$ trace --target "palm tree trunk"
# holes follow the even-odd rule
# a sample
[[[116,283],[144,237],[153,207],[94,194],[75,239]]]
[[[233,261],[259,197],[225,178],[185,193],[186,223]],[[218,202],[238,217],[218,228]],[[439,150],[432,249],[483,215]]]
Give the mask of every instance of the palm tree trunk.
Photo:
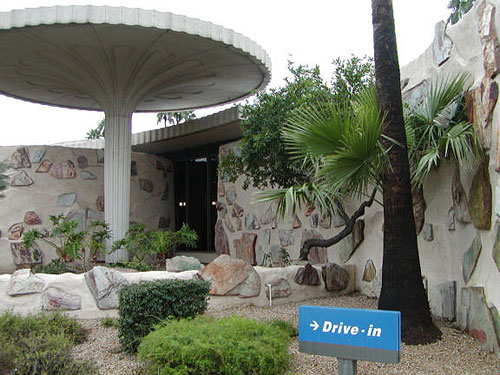
[[[384,211],[384,246],[382,277],[382,289],[379,301],[379,309],[401,311],[402,317],[402,341],[409,344],[428,343],[441,338],[441,332],[432,322],[427,297],[422,281],[412,203],[409,167],[403,118],[399,68],[392,5],[392,0],[372,0],[372,11],[375,63],[375,74],[378,100],[381,111],[386,114],[383,134],[397,142],[397,144],[382,138],[383,145],[388,151],[390,167],[386,169],[382,180]]]

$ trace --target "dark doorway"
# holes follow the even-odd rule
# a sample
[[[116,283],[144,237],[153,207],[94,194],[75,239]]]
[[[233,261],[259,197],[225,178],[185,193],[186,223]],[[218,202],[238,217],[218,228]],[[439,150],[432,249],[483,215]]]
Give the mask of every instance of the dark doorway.
[[[178,160],[174,162],[175,205],[175,219],[176,230],[186,223],[197,232],[199,239],[197,248],[178,248],[177,251],[214,251],[214,230],[217,218],[217,212],[215,204],[217,200],[217,167],[218,161],[217,152],[208,152],[197,152],[195,156],[188,157],[183,160]]]

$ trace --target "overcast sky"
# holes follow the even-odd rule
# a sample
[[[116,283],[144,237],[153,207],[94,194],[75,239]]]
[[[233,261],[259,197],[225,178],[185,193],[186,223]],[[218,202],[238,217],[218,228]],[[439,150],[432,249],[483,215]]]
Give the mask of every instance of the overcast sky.
[[[371,0],[365,0],[254,0],[245,2],[232,0],[109,0],[103,1],[83,0],[1,0],[0,12],[31,7],[62,5],[103,5],[133,7],[171,12],[212,22],[241,33],[261,45],[271,57],[273,68],[271,86],[280,86],[287,73],[287,59],[303,64],[319,65],[325,78],[329,77],[332,59],[339,57],[373,55],[373,46],[371,22]],[[88,130],[95,127],[104,115],[98,112],[62,109],[23,102],[0,95],[0,145],[44,144],[83,139]],[[434,24],[449,17],[448,0],[393,0],[395,16],[399,58],[402,66],[419,56],[431,44],[434,34]],[[157,128],[155,114],[134,114],[133,119],[133,133]],[[209,113],[204,111],[197,116]]]

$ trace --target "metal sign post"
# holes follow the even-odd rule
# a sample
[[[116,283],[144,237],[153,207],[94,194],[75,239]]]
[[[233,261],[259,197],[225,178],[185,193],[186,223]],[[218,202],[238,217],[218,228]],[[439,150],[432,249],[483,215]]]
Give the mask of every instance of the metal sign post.
[[[339,375],[356,375],[357,367],[357,360],[363,360],[375,362],[394,363],[399,363],[400,359],[401,327],[401,312],[376,310],[333,308],[314,306],[299,306],[299,350],[306,353],[337,357],[339,370]]]

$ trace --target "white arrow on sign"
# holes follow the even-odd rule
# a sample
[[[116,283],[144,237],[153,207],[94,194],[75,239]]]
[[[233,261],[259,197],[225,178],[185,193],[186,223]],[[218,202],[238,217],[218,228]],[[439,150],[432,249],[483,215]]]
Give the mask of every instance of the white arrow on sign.
[[[319,326],[319,325],[314,319],[313,321],[310,325],[310,327],[314,328],[313,329],[313,331],[317,330]]]

